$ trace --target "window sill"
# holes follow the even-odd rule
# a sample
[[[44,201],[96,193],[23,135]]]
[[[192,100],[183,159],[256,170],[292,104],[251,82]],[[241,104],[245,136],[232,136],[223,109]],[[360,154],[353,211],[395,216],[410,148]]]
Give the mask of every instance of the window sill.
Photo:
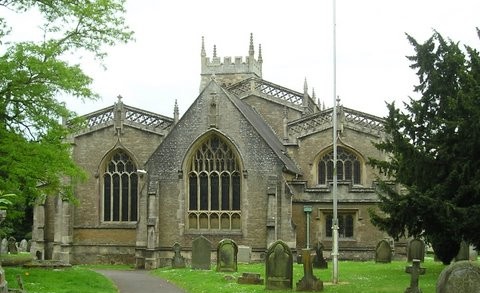
[[[185,233],[187,235],[223,235],[242,236],[243,234],[244,233],[240,230],[205,230],[207,229],[200,230],[196,230],[190,229],[192,230],[186,230]]]

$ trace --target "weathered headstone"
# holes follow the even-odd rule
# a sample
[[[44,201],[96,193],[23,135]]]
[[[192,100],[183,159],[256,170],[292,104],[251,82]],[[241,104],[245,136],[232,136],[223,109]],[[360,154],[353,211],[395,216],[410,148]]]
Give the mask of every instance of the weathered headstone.
[[[391,247],[388,241],[385,240],[381,240],[377,245],[375,251],[375,262],[384,263],[390,263],[392,259],[392,254]]]
[[[30,238],[27,242],[27,252],[31,252],[32,242],[32,241]]]
[[[239,245],[238,248],[238,252],[237,261],[240,263],[250,263],[251,259],[251,254],[252,250],[251,247],[247,246]]]
[[[8,293],[9,291],[8,287],[8,283],[6,280],[5,276],[5,272],[2,266],[0,261],[0,293]],[[7,241],[6,239],[2,239],[2,243],[1,244],[4,251],[3,253],[8,253],[8,246]],[[7,210],[0,210],[0,223],[3,222],[6,217]]]
[[[316,254],[314,259],[313,262],[313,267],[322,269],[326,269],[328,268],[328,264],[323,255],[324,244],[319,241],[315,246],[315,250]]]
[[[266,289],[270,290],[293,289],[293,258],[291,250],[285,242],[278,240],[272,244],[269,248],[267,252],[266,259]]]
[[[243,273],[241,277],[238,278],[237,283],[240,284],[247,284],[260,285],[264,283],[264,281],[265,280],[261,279],[260,274],[256,273],[252,273],[246,272],[248,273]]]
[[[179,243],[175,243],[172,248],[174,252],[174,255],[171,261],[172,265],[172,268],[184,268],[186,267],[184,258],[181,254],[181,247]]]
[[[418,285],[419,281],[419,276],[425,274],[426,269],[420,267],[420,260],[416,259],[412,259],[412,265],[405,268],[405,272],[410,274],[411,276],[410,286],[405,290],[405,293],[419,293],[423,292],[419,289]]]
[[[297,291],[323,291],[323,282],[317,278],[313,274],[313,269],[312,258],[310,249],[303,249],[302,252],[302,259],[304,271],[304,275],[300,281],[296,283]]]
[[[424,262],[425,254],[425,245],[423,241],[419,239],[415,238],[410,241],[408,245],[407,252],[407,261],[412,263],[413,259],[417,259],[421,261],[422,262]]]
[[[27,252],[27,247],[28,243],[26,239],[22,239],[19,244],[18,249],[19,252]]]
[[[9,237],[8,240],[8,252],[11,254],[18,254],[18,250],[16,242],[16,239],[13,237]]]
[[[1,241],[0,246],[0,253],[3,254],[7,254],[8,252],[8,240],[5,238],[4,237]]]
[[[192,269],[210,270],[211,262],[211,243],[208,239],[203,236],[200,236],[193,240],[192,245],[192,263],[191,265]]]
[[[466,242],[462,241],[460,245],[460,249],[455,258],[455,261],[458,261],[469,260],[470,257],[469,252],[470,249],[468,244]]]
[[[463,261],[453,263],[444,269],[443,270],[437,280],[436,287],[436,292],[439,293],[476,293],[480,292],[480,266],[477,262]]]
[[[470,257],[470,261],[476,261],[478,257],[478,252],[475,248],[474,246],[470,245],[470,249],[469,253]]]
[[[233,240],[229,239],[222,239],[217,246],[217,269],[216,267],[217,272],[237,272],[237,262],[238,246]]]

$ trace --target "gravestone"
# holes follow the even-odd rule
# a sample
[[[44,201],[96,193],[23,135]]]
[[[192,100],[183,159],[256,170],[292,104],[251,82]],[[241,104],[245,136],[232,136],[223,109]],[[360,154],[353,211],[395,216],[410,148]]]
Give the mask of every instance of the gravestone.
[[[476,261],[478,257],[478,253],[474,246],[473,247],[471,244],[469,253],[470,257],[469,256],[470,261]]]
[[[181,254],[181,247],[179,243],[175,243],[172,248],[174,252],[174,255],[171,261],[172,265],[172,268],[184,268],[186,267],[184,258]]]
[[[27,247],[28,243],[26,239],[22,239],[18,247],[18,251],[21,252],[27,252]]]
[[[238,246],[233,240],[229,239],[222,239],[217,246],[217,265],[216,272],[237,272],[237,262]]]
[[[238,246],[238,250],[237,261],[240,263],[250,263],[251,259],[251,254],[252,250],[251,247],[247,246],[240,245]]]
[[[238,278],[237,283],[240,284],[245,284],[260,285],[264,283],[264,281],[265,280],[261,279],[260,274],[256,273],[245,272],[247,273],[243,273],[241,277]]]
[[[455,258],[455,261],[461,261],[468,260],[470,259],[469,250],[470,250],[469,246],[466,242],[462,241],[460,245],[460,249]]]
[[[7,254],[8,252],[8,240],[5,238],[4,237],[1,241],[0,246],[0,253],[3,254]]]
[[[192,269],[210,270],[211,262],[211,243],[208,239],[203,236],[200,236],[193,240],[192,245],[192,263],[191,265]]]
[[[9,291],[8,287],[8,283],[6,280],[5,276],[5,272],[2,266],[1,265],[1,260],[0,262],[0,293],[8,293]],[[4,249],[4,252],[2,253],[8,253],[8,246],[7,241],[6,239],[2,239],[2,249]],[[2,223],[6,217],[7,210],[0,210],[0,223]]]
[[[420,265],[421,261],[417,259],[413,259],[412,261],[412,265],[405,268],[405,272],[410,274],[411,276],[410,286],[405,290],[405,293],[419,293],[423,292],[419,289],[418,285],[419,281],[419,277],[420,275],[424,275],[426,270],[425,268],[421,268]]]
[[[9,237],[8,240],[8,252],[11,254],[18,254],[18,250],[16,242],[16,239],[13,237]]]
[[[267,252],[266,259],[266,289],[269,290],[293,289],[293,258],[291,250],[285,242],[278,240],[272,244],[269,248]]]
[[[297,291],[323,291],[323,282],[316,278],[313,274],[313,266],[311,253],[310,249],[303,249],[302,252],[302,259],[304,271],[304,275],[300,281],[296,283]]]
[[[439,276],[437,280],[436,287],[436,293],[457,293],[459,292],[464,293],[476,293],[480,292],[480,266],[477,262],[463,261],[453,263],[444,269],[443,269]]]
[[[313,267],[322,269],[326,269],[328,268],[328,264],[326,260],[323,255],[324,244],[319,241],[315,246],[316,255],[313,261]]]
[[[375,262],[380,263],[390,263],[392,259],[392,253],[391,248],[389,242],[385,240],[381,240],[377,245],[375,251]]]
[[[407,252],[407,261],[412,263],[413,259],[417,259],[421,261],[422,262],[424,262],[425,252],[425,245],[423,241],[415,238],[410,241],[408,245]]]

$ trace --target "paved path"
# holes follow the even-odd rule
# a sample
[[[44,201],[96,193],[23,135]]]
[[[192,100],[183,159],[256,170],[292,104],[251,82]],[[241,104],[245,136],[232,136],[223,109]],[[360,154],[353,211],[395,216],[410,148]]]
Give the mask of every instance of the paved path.
[[[164,293],[185,293],[185,292],[166,280],[153,276],[148,271],[142,270],[131,270],[127,271],[117,270],[94,270],[111,279],[116,285],[120,293],[157,293],[155,292]]]

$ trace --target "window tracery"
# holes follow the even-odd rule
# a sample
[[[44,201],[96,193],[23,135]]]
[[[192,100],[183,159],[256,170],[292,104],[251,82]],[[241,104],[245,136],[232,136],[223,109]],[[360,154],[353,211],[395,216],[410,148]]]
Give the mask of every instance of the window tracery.
[[[361,184],[361,164],[359,158],[353,153],[348,151],[342,147],[337,147],[337,180],[342,181],[349,181],[355,184]],[[333,150],[323,156],[319,161],[318,166],[318,184],[324,185],[328,182],[333,180]]]

